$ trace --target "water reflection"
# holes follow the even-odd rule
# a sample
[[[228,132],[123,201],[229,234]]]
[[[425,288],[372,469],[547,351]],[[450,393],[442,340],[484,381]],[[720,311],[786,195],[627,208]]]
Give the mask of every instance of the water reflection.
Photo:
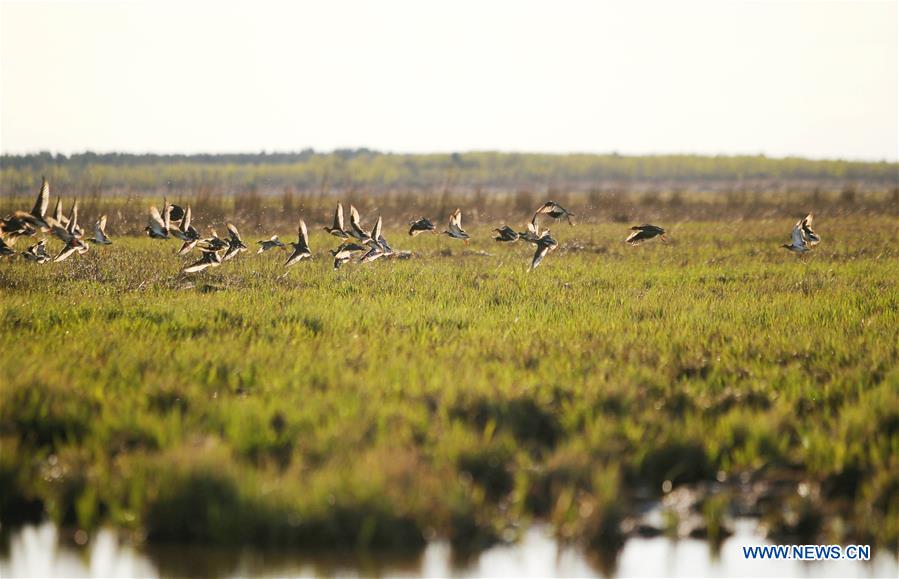
[[[559,545],[542,526],[530,528],[518,544],[496,546],[461,564],[454,560],[446,542],[433,542],[419,555],[382,557],[377,555],[315,555],[284,551],[235,550],[204,548],[158,547],[140,550],[119,541],[114,533],[107,531],[98,532],[85,548],[80,548],[67,538],[61,538],[55,526],[49,523],[24,527],[8,537],[0,558],[0,577],[220,576],[389,576],[393,577],[416,576],[438,577],[449,576],[530,576],[581,577],[600,576],[607,572],[622,576],[696,576],[899,577],[899,564],[895,555],[875,552],[872,562],[837,561],[806,563],[791,561],[755,561],[743,559],[741,546],[766,544],[754,531],[755,522],[738,520],[734,536],[723,542],[716,553],[707,542],[693,539],[675,541],[665,538],[635,538],[628,541],[611,568],[577,548]]]

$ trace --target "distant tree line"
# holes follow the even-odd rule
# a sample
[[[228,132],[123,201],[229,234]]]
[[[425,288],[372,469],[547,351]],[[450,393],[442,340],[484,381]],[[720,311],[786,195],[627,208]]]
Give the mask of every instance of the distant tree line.
[[[577,154],[556,154],[481,152],[438,154],[389,154],[361,148],[319,152],[310,149],[286,153],[164,155],[154,154],[101,153],[7,155],[0,156],[0,185],[9,195],[32,190],[44,173],[56,183],[98,191],[111,189],[156,190],[163,188],[205,187],[215,191],[238,192],[249,189],[384,188],[388,189],[458,187],[478,188],[563,187],[593,187],[611,183],[652,182],[675,184],[720,181],[819,181],[833,183],[863,183],[890,188],[899,186],[899,163],[744,156]]]

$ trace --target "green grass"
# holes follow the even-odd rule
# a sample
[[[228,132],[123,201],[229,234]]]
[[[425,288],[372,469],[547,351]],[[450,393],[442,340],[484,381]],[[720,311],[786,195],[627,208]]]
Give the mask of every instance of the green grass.
[[[672,242],[626,247],[622,226],[554,226],[561,247],[534,272],[526,272],[532,246],[499,246],[478,228],[468,248],[446,237],[389,235],[394,248],[414,250],[416,259],[347,266],[335,273],[324,250],[336,243],[318,231],[311,238],[316,260],[299,264],[282,278],[284,253],[245,254],[217,269],[191,276],[180,274],[175,242],[127,238],[56,265],[0,261],[0,412],[2,432],[0,521],[12,521],[39,506],[59,523],[90,529],[106,522],[156,541],[332,547],[418,548],[431,536],[448,537],[458,548],[479,549],[536,517],[550,519],[559,533],[598,547],[620,544],[620,526],[640,494],[661,495],[664,480],[679,486],[748,474],[758,480],[800,480],[816,490],[802,497],[793,488],[765,508],[771,532],[896,544],[899,534],[899,220],[843,217],[815,222],[824,242],[809,255],[797,256],[777,247],[787,239],[791,222],[687,223],[670,227]],[[717,499],[705,508],[715,522],[726,507]]]

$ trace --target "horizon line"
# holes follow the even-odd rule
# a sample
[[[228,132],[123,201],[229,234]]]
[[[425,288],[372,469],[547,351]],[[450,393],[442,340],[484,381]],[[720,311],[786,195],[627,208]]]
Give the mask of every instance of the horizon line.
[[[62,156],[67,157],[89,154],[101,155],[166,156],[184,156],[275,155],[303,154],[309,152],[316,155],[330,155],[347,151],[367,151],[374,154],[401,156],[419,156],[479,154],[488,153],[514,155],[575,156],[622,157],[638,158],[643,157],[671,157],[746,158],[758,157],[773,160],[802,160],[818,162],[838,162],[861,163],[899,164],[899,154],[896,158],[826,157],[807,156],[799,154],[771,155],[763,152],[745,153],[722,152],[716,153],[688,152],[651,152],[641,153],[613,151],[554,151],[499,149],[469,149],[414,151],[403,151],[380,149],[364,146],[323,149],[309,146],[297,149],[257,150],[227,150],[186,152],[182,151],[118,150],[97,150],[87,149],[69,152],[47,149],[13,152],[0,150],[0,157],[24,157],[48,154],[54,157]]]

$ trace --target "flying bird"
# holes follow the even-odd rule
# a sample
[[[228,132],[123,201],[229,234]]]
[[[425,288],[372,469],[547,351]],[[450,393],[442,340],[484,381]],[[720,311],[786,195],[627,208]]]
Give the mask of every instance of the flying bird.
[[[189,265],[182,270],[186,273],[193,273],[201,271],[209,267],[217,267],[221,265],[222,261],[221,255],[216,251],[205,249],[201,249],[201,258],[197,261]]]
[[[292,266],[306,258],[311,258],[312,254],[308,242],[308,234],[307,227],[304,220],[300,218],[298,229],[298,241],[290,244],[293,248],[293,252],[285,263],[285,267],[287,268]]]
[[[630,228],[633,232],[626,238],[625,242],[632,245],[636,245],[645,240],[651,239],[659,235],[661,240],[666,240],[666,232],[663,228],[649,224],[638,225]]]
[[[349,261],[355,253],[367,250],[368,249],[365,245],[361,245],[353,242],[345,242],[339,246],[336,250],[331,250],[330,252],[334,258],[334,270],[338,270],[341,266]]]
[[[228,248],[229,246],[229,242],[219,237],[215,229],[211,229],[211,236],[207,238],[200,240],[201,248],[206,250],[217,251]]]
[[[280,241],[277,235],[273,235],[270,239],[266,240],[261,240],[256,243],[261,246],[257,252],[257,255],[269,250],[276,248],[284,248],[287,246],[282,242]]]
[[[80,238],[84,236],[84,231],[78,222],[78,202],[76,197],[73,201],[73,207],[66,222],[66,226],[72,234],[77,236]]]
[[[369,263],[387,255],[380,247],[376,246],[370,248],[368,252],[363,255],[360,259],[360,263]]]
[[[349,231],[347,231],[348,235],[364,243],[370,239],[370,233],[365,230],[362,226],[359,214],[355,207],[351,204],[350,209],[350,223],[351,227]]]
[[[53,235],[60,239],[65,244],[63,248],[52,261],[57,262],[63,261],[75,253],[82,254],[88,251],[89,247],[82,239],[83,232],[78,225],[78,203],[76,198],[73,204],[66,226],[56,222],[52,217],[47,217]]]
[[[145,229],[147,233],[151,238],[158,239],[168,239],[170,230],[170,215],[169,206],[166,199],[164,200],[163,207],[164,215],[160,215],[160,213],[156,206],[151,206],[150,209],[148,225]]]
[[[382,233],[382,216],[379,214],[378,218],[375,225],[370,234],[370,238],[365,242],[371,247],[379,249],[387,253],[392,251]]]
[[[61,251],[53,258],[53,262],[60,262],[65,260],[76,252],[82,254],[88,251],[88,247],[81,238],[72,237],[65,245]]]
[[[540,238],[540,233],[538,228],[534,222],[528,222],[526,227],[526,231],[518,233],[519,238],[527,242],[532,243],[537,243]]]
[[[41,264],[45,263],[51,259],[46,249],[46,240],[42,240],[29,247],[21,254],[26,260],[35,262]]]
[[[24,219],[35,229],[45,230],[49,230],[50,226],[46,220],[46,215],[49,204],[49,183],[46,178],[42,176],[42,184],[34,205],[30,212],[18,212],[15,214]]]
[[[58,196],[55,205],[53,218],[58,222],[64,225],[68,224],[68,219],[63,213],[62,198]]]
[[[814,216],[810,214],[794,225],[791,234],[791,244],[785,244],[780,246],[796,253],[804,253],[810,250],[820,242],[820,236],[812,230],[811,225]]]
[[[33,207],[30,212],[16,211],[5,219],[0,220],[0,235],[4,236],[8,245],[13,245],[18,237],[35,235],[39,229],[45,231],[50,229],[50,225],[46,220],[50,217],[46,215],[49,202],[49,184],[46,178],[42,176],[42,185]]]
[[[530,266],[529,271],[537,268],[548,253],[556,249],[559,243],[551,237],[549,230],[545,230],[540,236],[536,242],[537,247]]]
[[[495,241],[502,242],[513,242],[519,240],[520,234],[515,231],[507,225],[501,228],[497,228],[492,230],[498,234],[494,238]]]
[[[463,240],[467,245],[470,237],[462,228],[461,223],[461,210],[457,208],[450,216],[447,230],[443,232],[451,238]]]
[[[386,239],[383,235],[378,235],[378,241],[380,248],[384,251],[386,256],[390,256],[394,254],[394,252],[392,248],[389,244]]]
[[[178,252],[179,255],[184,255],[190,252],[200,241],[200,236],[199,231],[192,225],[192,212],[190,204],[188,205],[181,218],[179,228],[170,227],[169,232],[183,242],[181,247]],[[224,246],[216,249],[223,249]]]
[[[420,233],[430,231],[435,231],[435,226],[429,219],[421,216],[418,220],[410,222],[409,235],[414,237]]]
[[[229,233],[227,241],[228,246],[226,251],[222,258],[222,261],[227,261],[233,258],[239,253],[248,249],[248,247],[244,244],[236,227],[228,222],[226,226]]]
[[[566,209],[554,201],[547,201],[536,211],[531,221],[535,222],[538,215],[546,215],[555,220],[565,217],[570,225],[574,225],[571,219],[574,215]]]
[[[107,215],[102,215],[95,224],[95,232],[94,237],[88,239],[94,244],[105,245],[113,244],[107,235],[105,231],[107,220]]]
[[[32,236],[36,234],[37,230],[33,227],[23,218],[15,214],[13,214],[4,219],[0,219],[0,237],[3,237],[10,246],[14,245],[19,237]]]
[[[380,214],[375,226],[370,234],[370,238],[365,242],[371,249],[359,259],[361,263],[367,263],[383,257],[391,256],[394,252],[382,233],[382,218]]]
[[[325,226],[323,229],[332,235],[344,239],[348,238],[350,234],[344,230],[344,216],[342,204],[338,201],[333,219],[332,227]],[[358,220],[358,213],[357,218]]]

